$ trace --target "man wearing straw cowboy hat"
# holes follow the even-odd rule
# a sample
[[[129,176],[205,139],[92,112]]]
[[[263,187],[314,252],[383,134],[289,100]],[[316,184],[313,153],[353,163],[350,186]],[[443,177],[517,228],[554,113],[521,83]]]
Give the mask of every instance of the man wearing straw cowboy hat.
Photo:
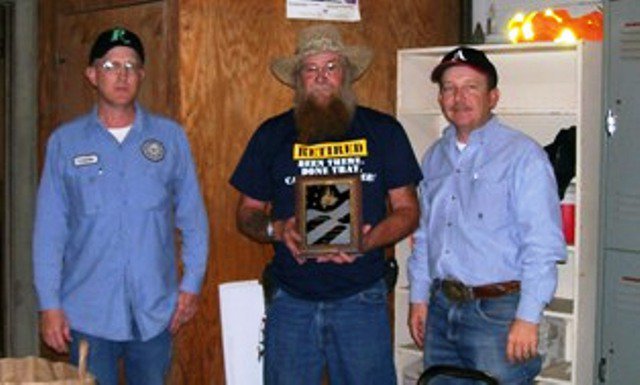
[[[255,241],[274,244],[275,255],[267,273],[274,286],[268,301],[265,336],[265,381],[267,385],[319,384],[325,367],[333,384],[387,385],[396,383],[393,361],[386,295],[384,247],[391,245],[415,230],[419,218],[415,186],[422,176],[403,128],[389,115],[357,105],[351,83],[362,75],[370,64],[372,56],[370,49],[345,45],[338,30],[330,25],[317,25],[302,30],[299,35],[295,55],[274,60],[270,69],[281,82],[295,89],[294,108],[269,119],[260,126],[251,139],[231,179],[231,183],[241,194],[237,210],[237,223],[240,231]],[[356,174],[362,182],[363,233],[360,256],[330,250],[314,259],[305,259],[301,253],[301,235],[297,230],[294,215],[294,184],[300,175],[336,176],[344,173]]]
[[[89,113],[59,127],[48,140],[46,158],[38,194],[33,249],[35,284],[41,309],[41,332],[45,343],[60,352],[71,350],[71,360],[77,363],[77,347],[80,340],[87,339],[90,345],[88,367],[101,385],[116,385],[118,381],[118,360],[123,360],[127,383],[131,385],[162,385],[171,359],[171,336],[196,313],[198,295],[205,272],[208,243],[208,223],[186,135],[177,123],[148,112],[135,101],[144,77],[145,52],[138,36],[123,28],[113,28],[100,33],[91,49],[85,75],[97,92],[97,106]],[[178,281],[174,235],[175,227],[181,231],[181,258],[184,264],[182,279]]]

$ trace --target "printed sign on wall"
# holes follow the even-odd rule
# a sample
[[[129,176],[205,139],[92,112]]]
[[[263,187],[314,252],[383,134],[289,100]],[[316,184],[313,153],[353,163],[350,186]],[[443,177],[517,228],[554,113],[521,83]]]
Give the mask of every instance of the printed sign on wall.
[[[329,20],[355,22],[360,21],[359,0],[287,0],[287,18],[296,19]]]

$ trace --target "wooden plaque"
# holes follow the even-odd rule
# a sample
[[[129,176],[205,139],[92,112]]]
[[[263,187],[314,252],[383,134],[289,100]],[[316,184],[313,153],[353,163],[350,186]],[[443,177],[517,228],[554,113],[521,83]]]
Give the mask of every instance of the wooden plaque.
[[[295,192],[296,200],[296,219],[302,239],[302,254],[306,257],[313,257],[317,255],[338,252],[360,254],[361,231],[362,225],[362,191],[360,175],[354,174],[335,176],[298,176],[296,180]]]

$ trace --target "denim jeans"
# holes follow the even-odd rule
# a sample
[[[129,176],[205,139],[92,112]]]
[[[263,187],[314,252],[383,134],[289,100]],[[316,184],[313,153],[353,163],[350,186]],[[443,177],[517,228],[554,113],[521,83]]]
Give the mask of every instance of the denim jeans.
[[[267,309],[265,336],[265,362],[264,367],[265,385],[307,385],[320,384],[323,370],[326,366],[331,385],[395,385],[396,381],[392,355],[391,336],[387,305],[387,287],[382,280],[369,288],[347,298],[323,301],[309,301],[294,297],[280,289],[276,290]]]
[[[429,307],[425,337],[425,350],[424,361],[425,367],[440,364],[451,365],[482,370],[494,376],[501,385],[530,385],[541,368],[541,358],[538,356],[523,363],[511,364],[506,357],[507,338],[510,326],[514,319],[520,295],[516,293],[492,299],[480,299],[457,303],[449,301],[439,289],[432,293]],[[438,377],[438,380],[434,379],[430,384],[436,385],[473,384],[473,381]]]
[[[170,365],[171,357],[171,333],[166,330],[149,341],[112,341],[78,332],[72,331],[72,341],[70,349],[70,362],[77,365],[78,361],[78,344],[81,339],[86,339],[89,343],[88,369],[96,378],[99,385],[118,385],[118,359],[123,358],[126,381],[127,385],[163,385]]]

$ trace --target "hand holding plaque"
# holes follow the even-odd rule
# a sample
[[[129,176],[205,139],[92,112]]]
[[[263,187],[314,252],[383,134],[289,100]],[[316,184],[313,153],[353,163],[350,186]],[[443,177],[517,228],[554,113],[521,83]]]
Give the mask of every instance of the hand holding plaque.
[[[302,239],[301,246],[301,255],[309,259],[324,254],[336,253],[361,254],[362,190],[360,176],[355,174],[335,176],[299,176],[296,180],[296,217]]]

